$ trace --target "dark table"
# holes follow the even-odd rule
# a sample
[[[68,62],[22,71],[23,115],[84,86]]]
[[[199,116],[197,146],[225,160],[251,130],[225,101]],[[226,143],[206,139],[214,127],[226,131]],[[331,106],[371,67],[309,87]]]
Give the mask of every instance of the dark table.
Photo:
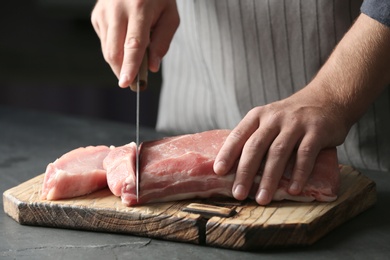
[[[243,252],[146,238],[127,235],[27,226],[20,225],[4,213],[2,199],[0,203],[0,259],[160,259],[257,259],[261,258],[282,259],[300,259],[305,258],[314,259],[390,259],[390,172],[360,170],[367,176],[376,181],[378,198],[377,205],[337,228],[313,245],[308,247],[267,250],[256,252]],[[103,144],[108,145],[121,145],[133,140],[135,131],[133,125],[80,117],[74,117],[45,112],[24,110],[10,107],[0,107],[0,193],[44,172],[47,164],[69,150],[82,146]],[[155,139],[163,136],[152,129],[141,128],[140,140]]]

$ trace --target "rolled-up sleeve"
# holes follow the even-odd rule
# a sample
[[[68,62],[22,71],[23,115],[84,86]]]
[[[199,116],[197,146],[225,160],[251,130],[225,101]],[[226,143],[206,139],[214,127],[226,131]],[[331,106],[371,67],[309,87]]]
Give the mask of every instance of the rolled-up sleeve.
[[[390,27],[390,0],[365,0],[362,5],[361,8],[361,12],[372,18],[389,27]]]

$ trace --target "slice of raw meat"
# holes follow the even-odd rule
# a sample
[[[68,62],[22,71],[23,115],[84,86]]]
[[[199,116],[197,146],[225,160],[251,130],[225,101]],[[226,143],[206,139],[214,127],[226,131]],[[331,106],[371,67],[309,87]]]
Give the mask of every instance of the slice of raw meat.
[[[140,149],[140,198],[137,203],[135,192],[135,163],[136,147],[134,143],[116,148],[104,159],[104,166],[107,170],[108,186],[116,196],[121,196],[123,203],[128,206],[153,202],[173,201],[196,198],[205,198],[221,196],[232,197],[232,187],[236,168],[224,176],[219,176],[214,173],[213,168],[214,160],[223,143],[230,132],[229,130],[213,130],[196,134],[165,138],[160,140],[142,143]],[[273,199],[278,200],[288,199],[298,201],[332,201],[336,199],[339,185],[339,171],[336,148],[321,151],[312,174],[302,193],[297,196],[292,196],[286,192],[294,162],[294,158],[291,159]],[[260,170],[252,187],[250,196],[254,196],[261,178]]]
[[[49,200],[55,200],[75,197],[87,194],[107,186],[106,170],[104,169],[102,164],[103,160],[108,154],[113,147],[110,148],[102,145],[103,146],[91,146],[78,148],[63,155],[55,161],[47,166],[44,178],[42,189],[41,198]]]
[[[136,144],[133,142],[126,145],[113,149],[107,156],[103,161],[103,166],[107,173],[107,180],[108,186],[113,194],[117,196],[121,196],[125,191],[132,189],[125,184],[130,182],[134,186],[131,194],[133,195],[136,201],[135,180],[135,172],[136,150]],[[157,178],[155,181],[159,181]]]

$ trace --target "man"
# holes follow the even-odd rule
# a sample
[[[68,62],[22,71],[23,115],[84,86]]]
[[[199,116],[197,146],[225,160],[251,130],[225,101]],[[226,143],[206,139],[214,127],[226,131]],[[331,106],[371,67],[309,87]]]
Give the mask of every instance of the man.
[[[98,0],[92,15],[92,22],[101,42],[104,56],[119,80],[119,87],[127,87],[135,77],[147,46],[149,54],[149,70],[158,71],[160,62],[170,48],[164,60],[163,85],[157,126],[158,130],[176,133],[195,132],[215,128],[233,128],[215,161],[214,168],[216,174],[225,174],[238,158],[239,162],[232,194],[238,199],[245,199],[261,162],[265,158],[265,166],[261,183],[255,199],[261,206],[270,202],[290,156],[296,150],[297,156],[289,190],[294,195],[300,192],[310,174],[319,151],[324,148],[339,146],[340,162],[376,169],[389,169],[390,126],[387,120],[390,114],[388,85],[390,81],[390,2],[383,0],[366,0],[359,11],[362,1],[295,0],[285,1],[257,0],[194,0],[120,0],[116,1]]]

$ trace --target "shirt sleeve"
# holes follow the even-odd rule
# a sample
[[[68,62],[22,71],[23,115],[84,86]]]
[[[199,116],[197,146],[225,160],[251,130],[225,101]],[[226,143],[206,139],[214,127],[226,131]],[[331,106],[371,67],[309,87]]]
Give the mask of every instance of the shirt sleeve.
[[[365,14],[383,24],[389,27],[390,27],[390,0],[365,0],[362,5],[361,8],[361,12]]]

